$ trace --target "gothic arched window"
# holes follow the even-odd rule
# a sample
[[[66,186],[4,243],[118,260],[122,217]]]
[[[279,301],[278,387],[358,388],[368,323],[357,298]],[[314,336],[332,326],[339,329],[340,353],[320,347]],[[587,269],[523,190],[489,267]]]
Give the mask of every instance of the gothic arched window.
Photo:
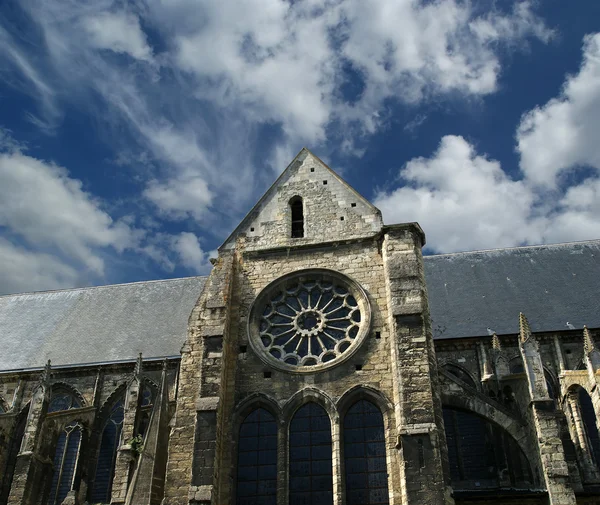
[[[120,397],[113,405],[106,421],[101,435],[100,446],[91,498],[93,503],[108,503],[110,499],[116,458],[124,416],[124,399]]]
[[[80,401],[74,394],[67,390],[59,389],[57,392],[53,391],[52,394],[48,409],[48,413],[78,408],[82,406]]]
[[[289,444],[290,448],[289,461],[289,505],[331,505],[333,501],[332,458],[332,441],[330,420],[325,410],[315,403],[307,403],[298,410],[291,421],[289,432]]]
[[[349,409],[344,418],[343,431],[346,498],[347,505],[387,505],[389,501],[384,428],[383,417],[379,409],[369,401],[359,400]]]
[[[80,424],[76,422],[72,422],[63,429],[58,438],[53,463],[53,474],[51,488],[47,503],[47,505],[60,505],[71,490],[74,489],[77,463],[79,454],[82,436],[82,428]]]
[[[236,500],[236,505],[276,505],[277,501],[277,425],[274,417],[266,409],[258,408],[250,413],[245,419],[240,427],[238,446],[238,454]]]
[[[597,465],[600,465],[600,437],[596,421],[596,416],[591,398],[587,392],[583,387],[580,387],[578,393],[578,398],[581,411],[581,415],[587,438],[590,451]]]
[[[525,455],[512,436],[498,426],[473,413],[452,408],[444,407],[443,412],[446,437],[447,442],[452,485],[455,490],[476,489],[480,490],[497,488],[508,479],[511,487],[526,488],[532,486],[532,476],[529,464]]]
[[[304,237],[304,225],[303,206],[303,202],[302,197],[296,196],[291,199],[289,203],[291,212],[291,238],[300,238]]]

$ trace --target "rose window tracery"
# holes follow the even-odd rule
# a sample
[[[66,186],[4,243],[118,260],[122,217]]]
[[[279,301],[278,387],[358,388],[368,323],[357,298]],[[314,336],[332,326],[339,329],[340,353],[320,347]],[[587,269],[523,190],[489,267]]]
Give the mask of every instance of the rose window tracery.
[[[250,342],[261,358],[278,368],[290,371],[307,372],[319,370],[349,357],[361,342],[368,330],[370,319],[370,311],[365,293],[355,282],[335,272],[314,269],[286,276],[267,287],[259,296],[252,308],[250,320]]]

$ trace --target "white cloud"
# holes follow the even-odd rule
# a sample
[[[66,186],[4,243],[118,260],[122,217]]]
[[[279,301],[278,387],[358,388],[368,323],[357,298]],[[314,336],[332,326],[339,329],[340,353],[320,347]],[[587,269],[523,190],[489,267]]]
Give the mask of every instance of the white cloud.
[[[523,116],[517,132],[518,150],[521,156],[521,168],[526,177],[535,184],[552,188],[570,171],[581,166],[587,166],[600,171],[600,144],[596,135],[600,128],[600,33],[592,35],[586,36],[584,40],[582,65],[578,73],[567,78],[560,95],[552,99],[542,106],[534,108]]]
[[[77,284],[80,276],[78,270],[62,262],[54,256],[30,251],[24,248],[16,246],[0,236],[0,294],[45,290],[71,287]]]
[[[562,194],[543,191],[526,179],[512,180],[501,167],[500,163],[476,152],[475,148],[460,136],[444,136],[436,152],[429,158],[418,157],[408,162],[399,172],[401,187],[378,193],[374,203],[382,210],[386,223],[418,221],[426,232],[428,248],[436,252],[448,252],[517,246],[527,244],[551,243],[592,239],[600,236],[600,178],[591,178],[570,187]]]
[[[104,264],[102,257],[95,252],[96,248],[111,247],[118,251],[135,244],[140,235],[123,222],[115,222],[101,207],[100,203],[89,194],[83,190],[81,181],[71,178],[65,168],[26,155],[18,151],[0,153],[0,225],[9,229],[12,234],[20,236],[30,244],[39,247],[49,247],[84,265],[97,274],[103,274]]]
[[[19,72],[6,73],[12,77],[8,83],[28,93],[40,102],[44,118],[41,119],[31,113],[27,114],[34,124],[44,130],[50,131],[61,115],[57,103],[57,95],[53,87],[39,71],[43,66],[38,63],[36,56],[30,58],[26,51],[21,48],[13,36],[0,24],[0,58],[0,64],[5,60],[16,68]],[[23,81],[15,76],[24,77]]]
[[[181,232],[178,236],[174,236],[172,240],[172,250],[176,252],[180,261],[183,266],[199,274],[206,274],[210,269],[210,264],[208,261],[208,254],[203,251],[197,237],[193,233],[185,232]]]
[[[360,156],[360,146],[355,147],[349,132],[377,130],[385,100],[416,102],[447,93],[479,96],[494,91],[501,68],[499,53],[507,43],[513,50],[532,37],[547,41],[548,31],[533,13],[529,2],[517,2],[514,12],[478,14],[469,2],[453,0],[423,4],[409,0],[385,0],[366,7],[362,0],[325,1],[247,0],[153,2],[129,5],[127,12],[109,0],[23,0],[22,5],[36,26],[22,38],[33,41],[30,47],[14,45],[23,58],[22,72],[37,68],[32,63],[44,47],[44,76],[50,76],[46,95],[70,102],[94,114],[101,131],[116,151],[128,151],[128,159],[145,159],[144,165],[132,165],[144,195],[169,219],[195,218],[199,226],[214,228],[208,214],[217,216],[230,227],[289,160],[272,169],[269,162],[294,145],[292,156],[303,144],[314,145],[325,140],[327,127],[336,120],[339,150]],[[353,100],[343,96],[342,89],[349,78],[343,71],[351,67],[364,82],[364,92]],[[254,152],[258,133],[265,124],[283,130],[263,144],[266,156]],[[132,65],[114,56],[114,52],[127,54],[136,59]],[[155,54],[142,27],[157,41]],[[257,160],[266,158],[266,171]]]
[[[206,183],[202,178],[196,176],[192,176],[187,178],[172,179],[165,183],[151,180],[144,192],[144,196],[154,203],[162,212],[167,214],[174,219],[184,219],[191,216],[200,222],[206,215],[207,208],[212,202],[212,195]]]
[[[89,37],[89,42],[90,46],[100,49],[104,49],[111,50],[117,53],[125,53],[136,59],[151,61],[152,57],[152,51],[147,42],[146,37],[140,26],[138,17],[132,14],[123,12],[99,12],[82,20],[82,24]]]
[[[534,197],[523,182],[511,180],[504,172],[498,162],[476,153],[474,148],[464,138],[457,136],[445,136],[432,158],[417,158],[409,161],[399,173],[406,185],[390,192],[379,193],[373,203],[382,210],[386,223],[418,221],[426,232],[429,247],[435,250],[448,252],[514,245],[524,243],[529,240],[536,240],[528,220]]]
[[[549,218],[546,223],[544,239],[548,242],[561,242],[600,238],[600,179],[592,178],[584,181],[580,184],[569,188],[559,202],[556,210],[550,213]]]
[[[373,3],[356,0],[326,2],[320,6],[312,2],[289,3],[282,0],[248,0],[244,2],[230,1],[203,4],[199,11],[197,25],[189,22],[184,33],[176,36],[178,46],[177,63],[184,69],[194,73],[200,81],[198,93],[225,106],[243,105],[247,114],[263,121],[279,120],[288,134],[312,143],[323,139],[328,122],[334,118],[358,122],[371,132],[379,125],[378,112],[387,98],[415,102],[430,95],[457,91],[469,95],[482,95],[495,91],[501,67],[498,51],[500,45],[508,44],[515,48],[528,37],[536,37],[546,42],[552,34],[532,12],[530,2],[519,2],[511,13],[503,14],[495,11],[482,16],[476,14],[471,4],[452,0],[422,4],[408,0],[389,0]],[[341,69],[349,65],[364,81],[364,90],[357,100],[346,101],[340,90],[346,78]]]

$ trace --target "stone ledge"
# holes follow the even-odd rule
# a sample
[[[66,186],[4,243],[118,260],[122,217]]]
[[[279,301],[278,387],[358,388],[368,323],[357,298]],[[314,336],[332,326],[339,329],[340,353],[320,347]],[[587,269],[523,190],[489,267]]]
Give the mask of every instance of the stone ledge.
[[[217,410],[219,403],[219,397],[204,397],[206,398],[201,398],[197,400],[196,405],[196,411],[212,411]]]

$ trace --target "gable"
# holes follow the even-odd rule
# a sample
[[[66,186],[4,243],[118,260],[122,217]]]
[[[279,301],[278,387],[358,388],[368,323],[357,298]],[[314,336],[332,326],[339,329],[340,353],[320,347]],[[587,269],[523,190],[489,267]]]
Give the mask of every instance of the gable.
[[[338,241],[371,236],[379,231],[383,225],[380,211],[359,194],[317,157],[304,147],[279,178],[265,194],[219,249],[226,250],[235,247],[236,242],[241,240],[246,250],[254,250],[278,247],[288,247],[325,242]],[[290,201],[302,199],[304,237],[292,238],[292,216]]]

